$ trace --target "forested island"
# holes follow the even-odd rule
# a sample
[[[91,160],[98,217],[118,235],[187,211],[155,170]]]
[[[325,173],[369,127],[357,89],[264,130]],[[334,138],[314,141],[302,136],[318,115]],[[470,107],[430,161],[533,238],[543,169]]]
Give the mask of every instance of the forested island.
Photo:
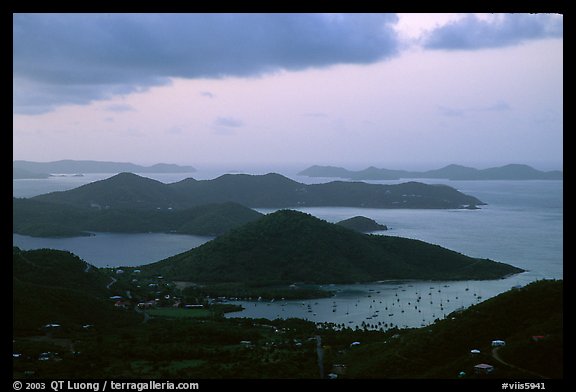
[[[96,206],[103,208],[168,208],[179,209],[214,203],[235,202],[251,208],[279,208],[325,206],[341,206],[375,208],[437,208],[441,209],[462,208],[472,205],[485,205],[482,201],[472,196],[466,195],[449,186],[436,184],[430,185],[417,182],[410,182],[394,185],[382,185],[359,182],[347,182],[337,181],[326,183],[309,185],[297,182],[279,174],[272,173],[264,175],[226,174],[211,180],[197,180],[190,178],[178,182],[167,184],[131,173],[121,173],[109,178],[80,186],[74,189],[35,196],[32,200],[83,207]]]
[[[380,224],[372,219],[362,216],[356,216],[337,222],[336,224],[356,231],[364,233],[368,233],[376,231],[384,231],[389,229],[386,225]]]

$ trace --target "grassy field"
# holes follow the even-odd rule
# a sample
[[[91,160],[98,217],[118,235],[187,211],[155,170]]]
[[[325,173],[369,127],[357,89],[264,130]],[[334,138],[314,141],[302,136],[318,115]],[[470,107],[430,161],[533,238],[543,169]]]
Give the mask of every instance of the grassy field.
[[[137,373],[146,374],[153,371],[154,369],[162,371],[162,370],[169,371],[178,371],[191,368],[198,367],[207,363],[203,360],[199,360],[193,359],[192,360],[170,361],[163,362],[157,363],[153,361],[133,361],[131,364],[131,368]]]
[[[212,316],[214,314],[210,310],[204,309],[196,309],[174,308],[157,308],[145,311],[152,317],[180,318],[207,318]]]

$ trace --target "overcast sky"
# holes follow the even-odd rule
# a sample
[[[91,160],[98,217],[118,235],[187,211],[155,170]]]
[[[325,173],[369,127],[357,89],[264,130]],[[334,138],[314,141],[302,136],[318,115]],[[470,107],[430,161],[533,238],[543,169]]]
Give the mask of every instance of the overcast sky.
[[[68,159],[106,160],[150,164],[161,162],[198,166],[227,163],[242,165],[277,164],[328,164],[359,168],[370,165],[389,168],[435,168],[452,162],[481,168],[508,163],[525,163],[547,170],[563,168],[563,15],[550,14],[178,14],[14,14],[13,23],[13,158],[37,161]]]

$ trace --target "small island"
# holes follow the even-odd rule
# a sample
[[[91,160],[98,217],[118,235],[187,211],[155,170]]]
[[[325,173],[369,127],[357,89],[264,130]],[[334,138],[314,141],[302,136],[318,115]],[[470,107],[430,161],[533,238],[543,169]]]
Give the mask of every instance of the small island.
[[[364,233],[368,233],[378,231],[383,231],[388,230],[388,226],[377,223],[375,220],[362,216],[356,216],[351,218],[337,222],[337,225],[351,229],[360,232]]]

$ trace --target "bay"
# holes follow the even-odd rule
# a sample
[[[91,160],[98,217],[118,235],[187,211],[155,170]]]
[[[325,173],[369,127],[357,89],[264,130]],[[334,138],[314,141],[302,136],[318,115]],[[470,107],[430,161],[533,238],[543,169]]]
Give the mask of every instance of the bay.
[[[95,235],[84,237],[60,238],[40,238],[13,234],[13,245],[25,250],[47,248],[70,251],[89,263],[99,268],[125,266],[139,266],[155,262],[199,246],[214,238],[212,237],[174,234],[156,233],[127,234],[109,233],[91,233]]]

